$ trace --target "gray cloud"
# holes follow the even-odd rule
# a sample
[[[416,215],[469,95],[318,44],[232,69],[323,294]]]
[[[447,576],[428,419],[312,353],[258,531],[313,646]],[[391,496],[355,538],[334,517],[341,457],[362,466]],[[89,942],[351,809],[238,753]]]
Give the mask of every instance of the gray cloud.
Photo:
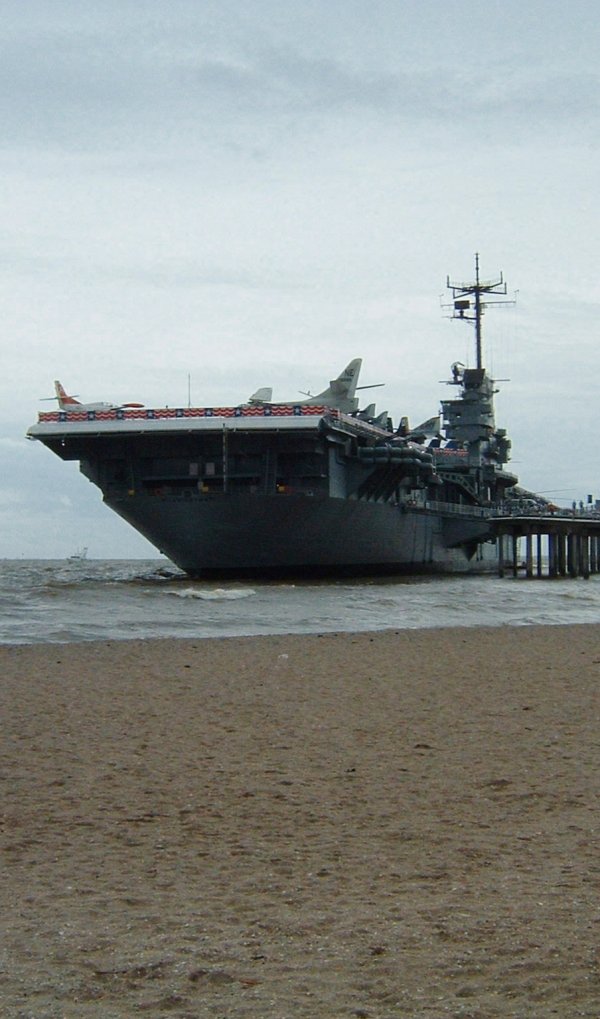
[[[0,252],[0,269],[17,276],[60,280],[61,276],[71,280],[76,276],[80,282],[93,283],[112,282],[133,283],[160,289],[180,288],[187,289],[197,289],[217,287],[228,287],[253,290],[299,290],[298,280],[286,279],[283,271],[278,271],[276,279],[266,277],[265,272],[253,271],[237,266],[233,268],[200,259],[186,259],[168,256],[151,260],[136,259],[129,262],[112,259],[101,261],[88,261],[84,264],[75,256],[43,255],[7,250]]]
[[[353,61],[304,53],[301,45],[270,45],[264,39],[226,45],[212,40],[200,18],[186,38],[179,27],[160,36],[152,31],[66,29],[15,32],[4,41],[0,57],[0,111],[3,146],[126,147],[149,143],[166,146],[206,142],[209,128],[213,137],[231,132],[238,123],[272,122],[293,116],[295,129],[307,118],[305,127],[314,127],[314,119],[349,114],[365,117],[381,115],[410,123],[452,124],[457,133],[470,121],[495,120],[498,127],[537,129],[560,123],[564,128],[597,121],[600,103],[600,77],[588,71],[553,70],[533,64],[525,68],[501,56],[485,70],[466,71],[463,60],[452,63],[446,55],[441,65],[423,70],[402,62],[392,71],[356,65]]]

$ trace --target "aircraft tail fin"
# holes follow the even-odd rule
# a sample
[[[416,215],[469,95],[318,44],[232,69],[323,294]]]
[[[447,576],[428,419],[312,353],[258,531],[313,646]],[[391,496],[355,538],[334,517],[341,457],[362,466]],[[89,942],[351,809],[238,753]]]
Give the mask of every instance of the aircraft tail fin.
[[[439,414],[437,414],[425,421],[415,428],[410,429],[410,434],[416,436],[422,436],[429,439],[439,437],[441,423]]]
[[[272,387],[262,387],[258,389],[249,397],[248,402],[251,405],[259,405],[272,402]]]
[[[76,406],[80,406],[79,401],[74,397],[67,394],[59,380],[55,380],[54,384],[56,396],[60,409],[67,409]]]
[[[351,361],[335,380],[330,381],[329,387],[322,392],[301,402],[306,404],[319,405],[321,404],[336,408],[347,414],[358,409],[358,400],[355,396],[358,380],[363,359],[357,358]]]

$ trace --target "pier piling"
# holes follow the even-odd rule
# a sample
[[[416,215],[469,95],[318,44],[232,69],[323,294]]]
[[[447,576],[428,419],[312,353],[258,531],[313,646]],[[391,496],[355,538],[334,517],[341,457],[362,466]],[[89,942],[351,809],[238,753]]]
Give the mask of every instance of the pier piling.
[[[600,571],[600,517],[589,515],[580,516],[547,514],[538,516],[516,515],[499,516],[492,519],[493,532],[498,544],[498,576],[504,577],[508,569],[513,577],[523,575],[528,579],[548,577],[588,578]],[[520,550],[520,539],[524,539],[524,558]]]

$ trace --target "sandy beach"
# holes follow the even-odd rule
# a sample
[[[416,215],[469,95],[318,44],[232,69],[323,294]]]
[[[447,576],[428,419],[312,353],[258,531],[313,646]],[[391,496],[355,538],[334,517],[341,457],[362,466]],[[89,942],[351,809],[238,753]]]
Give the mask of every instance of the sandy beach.
[[[567,1017],[600,1015],[600,875],[598,792],[600,784],[600,625],[427,631],[0,647],[2,844],[0,1005],[10,1019],[78,1019],[82,1017],[290,1017]]]

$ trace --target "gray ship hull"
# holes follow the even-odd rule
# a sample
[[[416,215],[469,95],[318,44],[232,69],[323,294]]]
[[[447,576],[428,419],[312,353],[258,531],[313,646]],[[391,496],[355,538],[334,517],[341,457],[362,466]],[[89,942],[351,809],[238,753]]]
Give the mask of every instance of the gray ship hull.
[[[457,516],[423,508],[410,510],[396,505],[326,497],[234,494],[192,499],[139,495],[105,499],[108,505],[190,575],[294,573],[314,574],[320,572],[403,572],[408,573],[479,572],[492,571],[497,565],[495,542],[490,542],[486,519]]]

